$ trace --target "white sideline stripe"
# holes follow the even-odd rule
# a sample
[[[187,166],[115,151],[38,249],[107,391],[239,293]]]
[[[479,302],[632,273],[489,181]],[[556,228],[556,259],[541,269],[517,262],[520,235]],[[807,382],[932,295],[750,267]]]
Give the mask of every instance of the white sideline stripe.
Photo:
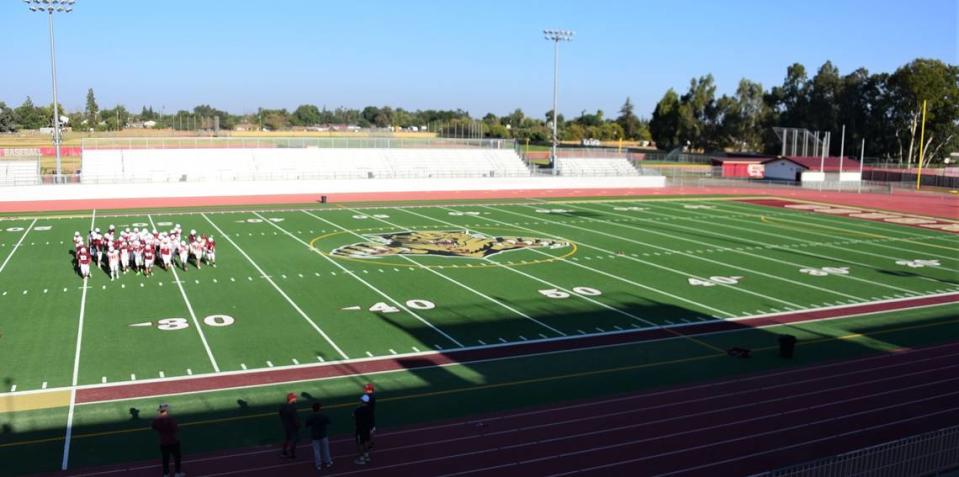
[[[521,357],[538,356],[633,345],[680,339],[680,335],[634,342],[620,343],[533,353],[452,363],[422,368],[454,366],[463,364],[496,361]],[[493,344],[485,346],[473,346],[450,350],[450,352],[469,351],[520,345],[528,343],[539,343],[572,340],[601,336],[627,334],[651,330],[656,328],[641,328],[590,334],[585,336],[575,335],[542,339],[530,339],[521,343]],[[824,318],[814,318],[792,322],[788,325],[794,325],[823,322],[902,311],[902,310],[878,310]],[[731,322],[815,311],[831,310],[865,305],[855,304],[752,316],[726,319]],[[375,358],[353,358],[348,360],[282,367],[288,369],[308,368],[357,363],[382,359],[380,356]],[[312,378],[293,380],[281,383],[268,383],[230,387],[221,389],[242,389],[301,382],[320,381],[352,376],[351,375],[324,378]],[[749,330],[783,326],[780,322],[767,325],[694,334],[694,337],[719,335]],[[0,393],[2,397],[27,395],[60,390],[71,389],[67,386],[43,391],[37,389],[8,393]],[[106,385],[98,384],[90,384],[75,386],[79,390],[126,386],[133,383],[119,382]],[[187,369],[188,376],[179,376],[168,378],[162,382],[205,378],[214,375],[209,373],[193,376],[192,371]],[[267,368],[256,368],[246,371],[223,371],[215,376],[241,375],[262,372]],[[435,351],[422,351],[414,346],[416,352],[398,354],[399,357],[416,357],[439,354]],[[953,302],[914,306],[903,310],[918,310],[937,307],[954,306]],[[701,326],[705,322],[694,322],[657,327],[666,329],[694,327]],[[82,403],[78,406],[128,400],[129,398]],[[915,298],[909,298],[885,300],[869,303],[874,304],[893,303]],[[366,373],[363,375],[375,375],[403,371],[403,369]],[[173,395],[184,395],[210,392],[208,390],[179,393]],[[138,384],[160,382],[160,379],[143,379]],[[928,297],[959,295],[952,292],[944,294],[928,295]]]
[[[299,314],[305,320],[310,324],[312,328],[320,334],[343,359],[350,359],[315,322],[285,293],[259,266],[249,255],[238,246],[229,235],[225,233],[205,214],[200,215],[209,222],[218,232],[222,236],[236,248],[256,269],[284,298]],[[273,222],[267,220],[268,223],[273,224]],[[264,217],[260,216],[261,220]]]
[[[412,259],[405,255],[400,255],[400,257],[418,267],[428,271],[497,305],[517,315],[527,319],[562,336],[567,334],[501,301],[489,296],[438,271],[424,265],[417,261]],[[304,213],[363,239],[364,237],[359,234],[304,210]],[[379,217],[371,216],[376,220],[399,229],[404,229],[405,227],[400,226]],[[355,213],[361,213],[358,210],[345,207],[344,208]]]
[[[803,268],[811,266],[765,256],[750,253],[735,249],[718,246],[721,249],[747,255],[765,260]],[[838,277],[908,293],[916,293],[914,291],[886,284],[876,282],[849,275],[832,275]],[[853,261],[847,259],[843,259],[790,249],[780,246],[779,249],[785,248],[791,252],[812,256],[818,258],[850,263],[872,269],[876,269],[876,266]],[[669,234],[639,228],[634,226],[622,224],[617,224],[613,222],[596,219],[589,219],[612,224],[636,230],[643,230],[654,234],[685,241],[691,241],[691,240]],[[571,207],[592,211],[606,213],[613,215],[623,215],[617,213],[598,210],[580,206],[573,206]],[[798,239],[791,240],[797,240],[806,245],[828,246],[830,245]],[[677,228],[689,230],[700,230],[676,224],[672,224]],[[844,294],[837,292],[831,292],[851,298],[861,299],[861,298]],[[654,212],[650,212],[650,214],[665,216],[665,214]],[[806,287],[818,288],[811,285],[805,284]],[[705,244],[711,246],[716,246],[713,244]],[[779,279],[790,281],[780,277]],[[843,250],[854,250],[853,248]],[[723,226],[722,224],[714,224],[716,225]],[[733,234],[732,237],[738,237]]]
[[[508,415],[466,420],[443,424],[420,426],[385,432],[382,436],[393,436],[430,431],[473,424],[481,422],[487,423],[574,409],[599,407],[606,404],[638,400],[716,386],[728,385],[817,370],[887,358],[890,355],[875,355],[867,357],[780,371],[724,380],[719,382],[676,387],[660,391],[654,391],[554,407],[547,407]],[[798,381],[782,380],[783,384],[776,384],[763,388],[767,389],[825,380],[867,372],[874,372],[881,369],[895,368],[920,362],[956,356],[956,354],[921,358],[915,361],[895,363],[876,367],[859,367],[849,371],[827,376],[818,376],[813,372],[813,377]],[[605,418],[613,416],[634,413],[638,411],[711,400],[717,396],[708,396],[684,401],[676,401],[658,405],[559,421],[534,426],[540,428],[558,424]],[[184,460],[185,463],[207,462],[275,452],[271,450],[253,450]],[[79,475],[86,476],[101,475],[153,468],[153,466],[137,467],[104,471]],[[723,397],[740,394],[755,392],[754,388],[721,395]],[[401,446],[389,450],[403,450],[432,443]],[[459,441],[472,439],[478,436],[472,435],[453,439]],[[347,437],[331,440],[331,443],[348,442]],[[922,350],[932,350],[953,344],[922,348]],[[516,431],[508,429],[485,435],[492,435]],[[846,387],[864,384],[869,382],[842,386]],[[713,409],[714,413],[725,409]],[[879,381],[892,378],[880,378]],[[308,443],[301,447],[309,447]]]
[[[563,259],[562,262],[571,264],[635,286],[696,306],[696,307],[731,317],[735,314],[707,305],[637,282],[597,269],[581,264],[577,262]],[[505,225],[527,230],[534,233],[547,236],[551,235],[538,230],[490,218],[486,219]],[[648,263],[652,266],[663,268],[670,271],[682,274],[682,272],[640,260],[629,257],[625,257],[644,263]],[[613,252],[583,243],[584,242],[576,242],[585,246],[596,249],[608,254],[613,254]],[[491,210],[498,211],[498,209],[483,206]],[[526,217],[525,215],[509,212],[515,215]],[[541,253],[546,253],[539,250],[531,249]]]
[[[503,268],[556,289],[563,291],[586,301],[594,304],[611,311],[652,326],[657,326],[656,324],[624,310],[619,309],[597,300],[591,297],[577,293],[573,291],[509,266],[501,262],[497,262],[487,257],[483,260],[495,264],[499,267]],[[401,209],[396,209],[415,215],[454,227],[461,227],[447,221],[419,214],[419,213]],[[531,251],[550,257],[555,257],[537,248],[530,248]],[[584,265],[575,264],[586,269],[600,273],[604,273]],[[452,209],[444,208],[442,210],[454,211]],[[526,339],[521,336],[524,341]]]
[[[16,251],[20,248],[21,244],[36,223],[38,219],[34,219],[24,232],[16,244],[11,247],[11,251],[1,265],[0,263],[0,274],[4,270],[7,264],[10,260]]]
[[[801,282],[796,281],[783,277],[700,256],[679,251],[660,246],[574,225],[543,219],[548,222],[589,232],[625,241],[659,249],[686,256],[698,260],[716,264],[729,268],[736,269],[782,281],[798,286],[815,289],[823,292],[842,296],[847,298],[860,300],[859,297]],[[715,248],[751,256],[765,260],[774,261],[800,267],[801,265],[791,263],[729,248],[705,243],[695,242],[689,239],[648,229],[643,229],[615,222],[595,219],[588,220],[615,225],[663,236],[671,239],[693,242],[699,245],[708,245]],[[760,294],[756,295],[792,306],[800,306],[800,305]],[[530,216],[502,209],[493,209],[503,212],[524,217]],[[573,207],[596,212],[596,210],[583,207],[570,206]],[[625,257],[633,260],[648,263],[631,257]],[[745,289],[730,287],[735,290],[744,291]],[[590,245],[583,243],[584,247]]]
[[[180,291],[187,308],[198,334],[201,339],[204,348],[215,372],[219,373],[220,371],[219,367],[197,318],[191,303],[187,296],[184,288],[180,282],[177,272],[176,267],[171,267],[174,275],[175,280]],[[148,214],[147,217],[153,229],[157,229],[151,215]]]
[[[68,470],[73,419],[76,403],[76,396],[81,349],[86,297],[88,288],[88,278],[84,278],[81,296],[77,337],[75,348],[75,356],[72,375],[72,380],[69,406],[64,447],[61,465],[61,470]],[[94,228],[96,213],[96,209],[92,209],[90,230]]]
[[[290,233],[272,221],[266,221],[272,226],[283,232],[287,235],[308,248],[311,252],[315,253],[329,262],[341,270],[398,307],[402,309],[450,341],[461,347],[465,346],[457,340],[417,314],[378,288],[363,279],[358,275],[350,271],[334,260],[320,252],[298,237]],[[261,219],[266,219],[261,215],[256,213]]]

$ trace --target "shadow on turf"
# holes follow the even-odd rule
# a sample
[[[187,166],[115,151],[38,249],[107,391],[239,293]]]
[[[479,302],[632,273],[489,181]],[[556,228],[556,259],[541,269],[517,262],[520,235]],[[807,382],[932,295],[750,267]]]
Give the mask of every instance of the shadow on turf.
[[[541,356],[463,364],[463,368],[423,367],[430,362],[419,356],[398,358],[400,365],[420,383],[417,387],[391,391],[394,375],[379,374],[222,391],[218,401],[206,394],[134,399],[97,406],[115,418],[92,426],[79,418],[74,428],[71,461],[75,467],[157,459],[157,437],[148,429],[159,402],[171,402],[172,414],[180,421],[184,451],[187,455],[226,449],[279,444],[283,438],[277,412],[288,392],[298,393],[301,421],[306,419],[312,401],[322,402],[333,421],[330,431],[336,438],[352,433],[351,410],[357,406],[364,383],[375,382],[378,390],[377,425],[380,429],[585,398],[613,395],[812,363],[823,360],[855,357],[877,350],[877,342],[894,349],[912,347],[904,335],[888,333],[902,324],[850,328],[844,331],[861,334],[866,340],[828,340],[829,357],[818,355],[826,349],[800,346],[793,361],[779,358],[775,349],[778,334],[737,324],[736,330],[754,330],[749,333],[726,333],[696,338],[720,347],[769,348],[748,359],[717,357],[715,362],[692,361],[667,368],[641,366],[676,358],[657,355],[655,343],[641,344],[627,358],[617,357],[615,362],[601,358],[610,354],[601,350],[589,351],[585,364],[579,354],[554,353]],[[51,412],[63,418],[65,409],[50,411],[27,411],[0,414],[0,475],[10,475],[57,470],[62,456],[64,431],[61,420],[46,418]],[[470,389],[504,380],[500,373],[510,372],[509,381],[521,381],[570,373],[561,363],[565,360],[579,360],[578,365],[603,369],[633,366],[636,370],[497,387],[471,393]],[[927,326],[956,318],[946,313],[935,318],[910,322],[915,330],[928,329],[922,343],[944,342],[959,337],[959,329]],[[664,304],[646,302],[625,307],[625,311],[647,317],[660,317],[693,312]],[[384,314],[380,318],[424,343],[435,342],[436,332],[429,327],[400,325]],[[443,327],[453,336],[470,336],[490,323]],[[686,341],[677,349],[691,357],[717,353],[691,341]],[[573,319],[589,322],[596,319],[597,313],[581,313],[535,317],[542,320]],[[788,325],[807,340],[835,338],[828,334],[815,332],[802,325]],[[177,412],[188,401],[207,410],[202,412]],[[516,326],[523,318],[503,319],[503,326]],[[29,431],[19,430],[28,426],[39,427]],[[34,440],[30,445],[10,445]],[[47,427],[36,423],[57,422]],[[456,352],[445,355],[456,360]],[[85,405],[77,412],[82,418]]]

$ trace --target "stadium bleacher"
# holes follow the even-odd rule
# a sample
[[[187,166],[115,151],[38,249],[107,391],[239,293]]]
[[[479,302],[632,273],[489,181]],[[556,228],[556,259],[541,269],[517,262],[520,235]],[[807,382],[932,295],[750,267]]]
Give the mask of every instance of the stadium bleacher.
[[[513,149],[430,149],[424,148],[408,149],[308,148],[247,149],[93,149],[84,151],[82,161],[82,183],[142,182],[146,183],[263,180],[355,179],[366,178],[431,178],[496,177],[523,177],[531,175],[528,167]]]
[[[0,161],[0,185],[5,186],[31,185],[40,184],[39,161],[36,159],[32,160],[8,160]]]
[[[625,158],[569,158],[559,157],[556,161],[555,167],[559,175],[572,176],[637,176],[641,173]]]

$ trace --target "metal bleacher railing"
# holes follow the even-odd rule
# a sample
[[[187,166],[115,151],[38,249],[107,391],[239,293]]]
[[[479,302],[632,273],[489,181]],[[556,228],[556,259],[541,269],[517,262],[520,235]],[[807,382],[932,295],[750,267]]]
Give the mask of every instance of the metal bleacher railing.
[[[752,477],[914,477],[939,475],[959,468],[959,425],[909,437],[805,463],[753,475]]]
[[[372,148],[378,149],[403,148],[472,148],[495,149],[515,149],[515,141],[511,139],[422,138],[370,137],[210,137],[126,137],[82,138],[81,143],[83,149],[184,149],[217,148]]]

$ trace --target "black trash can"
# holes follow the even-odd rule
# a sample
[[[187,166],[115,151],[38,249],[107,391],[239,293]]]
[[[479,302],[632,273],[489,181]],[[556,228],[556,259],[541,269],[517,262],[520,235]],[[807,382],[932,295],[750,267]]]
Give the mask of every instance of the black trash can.
[[[794,354],[795,347],[797,340],[796,336],[791,335],[783,334],[785,335],[780,335],[778,339],[779,343],[779,352],[781,357],[784,358],[789,359],[793,358]]]
[[[327,196],[325,195],[321,195],[320,202],[324,204],[327,203]]]

